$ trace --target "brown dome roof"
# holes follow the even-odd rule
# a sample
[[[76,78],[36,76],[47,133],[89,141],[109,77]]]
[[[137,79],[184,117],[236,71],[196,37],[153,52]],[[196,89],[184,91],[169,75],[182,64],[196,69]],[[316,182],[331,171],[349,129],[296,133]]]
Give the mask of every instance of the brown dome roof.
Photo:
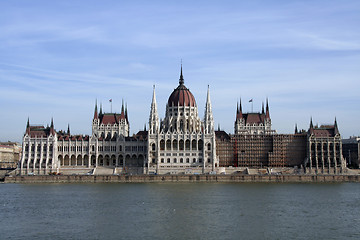
[[[185,84],[184,86],[184,81],[182,73],[182,66],[181,68],[181,72],[179,82],[179,86],[173,91],[168,100],[168,106],[189,106],[194,107],[196,106],[196,102],[194,97],[190,90],[186,88]]]

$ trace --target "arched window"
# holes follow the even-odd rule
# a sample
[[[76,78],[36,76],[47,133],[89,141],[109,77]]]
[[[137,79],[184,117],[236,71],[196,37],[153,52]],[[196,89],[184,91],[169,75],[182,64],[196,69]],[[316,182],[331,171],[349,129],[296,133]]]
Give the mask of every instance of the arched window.
[[[200,139],[198,142],[198,150],[203,150],[203,141]]]
[[[177,140],[173,140],[173,146],[172,146],[174,151],[178,150],[178,144]]]
[[[185,148],[186,150],[190,150],[190,140],[186,140],[185,143]]]
[[[192,141],[192,150],[197,150],[197,146],[196,148],[197,144],[197,143],[195,139],[193,140]]]
[[[184,142],[185,141],[181,140],[179,142],[179,150],[184,150]]]
[[[171,150],[171,142],[172,141],[168,140],[166,142],[166,150]]]
[[[162,140],[160,142],[160,150],[165,150],[165,142],[166,141]]]
[[[184,131],[184,125],[183,120],[180,120],[180,130],[183,131]]]

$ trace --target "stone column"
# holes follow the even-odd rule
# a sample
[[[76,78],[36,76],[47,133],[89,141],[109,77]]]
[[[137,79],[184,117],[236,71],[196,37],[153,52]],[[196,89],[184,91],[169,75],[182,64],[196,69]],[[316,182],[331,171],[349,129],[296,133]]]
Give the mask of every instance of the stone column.
[[[316,170],[315,170],[317,174],[318,172],[318,144],[316,140],[314,144],[315,144],[315,159],[316,163],[315,161]]]
[[[335,170],[337,173],[337,164],[336,155],[337,157],[336,150],[336,141],[333,141],[333,147],[334,155],[333,153],[334,162]]]
[[[324,160],[324,150],[323,152],[324,144],[322,140],[321,142],[321,163],[322,165],[321,170],[323,174],[324,172],[325,166],[324,165],[325,161]]]
[[[309,147],[308,151],[309,163],[309,172],[312,173],[312,144],[310,140],[309,141]],[[304,166],[305,168],[307,167],[305,166]]]

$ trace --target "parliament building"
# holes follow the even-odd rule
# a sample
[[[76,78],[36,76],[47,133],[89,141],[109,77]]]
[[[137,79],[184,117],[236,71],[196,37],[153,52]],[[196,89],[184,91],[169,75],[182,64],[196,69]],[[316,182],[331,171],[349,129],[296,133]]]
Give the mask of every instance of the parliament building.
[[[181,66],[179,84],[170,95],[166,105],[165,118],[159,119],[154,85],[149,118],[149,127],[131,136],[127,105],[122,104],[121,113],[106,113],[95,103],[91,135],[71,135],[69,126],[67,131],[56,131],[52,120],[49,126],[30,125],[29,118],[23,138],[21,159],[18,165],[17,172],[22,175],[65,174],[95,174],[100,175],[121,174],[212,174],[239,171],[249,168],[258,169],[281,168],[296,168],[303,173],[316,174],[325,174],[342,173],[346,166],[342,153],[342,143],[336,120],[333,125],[314,126],[311,119],[308,131],[298,131],[296,126],[294,134],[278,134],[272,128],[268,99],[260,112],[243,112],[241,101],[237,104],[234,128],[234,133],[227,133],[219,129],[215,131],[210,95],[210,90],[208,86],[204,116],[200,118],[195,98],[185,84]]]

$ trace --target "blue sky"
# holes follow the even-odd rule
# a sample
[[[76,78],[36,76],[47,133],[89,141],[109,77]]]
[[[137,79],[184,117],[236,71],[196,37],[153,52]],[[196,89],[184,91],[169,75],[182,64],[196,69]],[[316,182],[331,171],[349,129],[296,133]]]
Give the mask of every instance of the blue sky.
[[[0,1],[0,98],[2,114],[0,120],[0,141],[21,141],[28,116],[31,124],[49,124],[53,116],[56,130],[66,129],[69,123],[73,134],[90,134],[95,101],[101,102],[105,111],[110,112],[109,99],[113,99],[113,111],[120,112],[122,99],[127,102],[131,133],[136,133],[148,122],[153,83],[156,87],[159,116],[164,118],[166,101],[178,83],[181,58],[183,62],[185,84],[195,96],[201,118],[204,113],[207,85],[210,85],[212,105],[216,125],[228,132],[233,132],[236,104],[241,96],[245,112],[251,110],[249,99],[254,98],[254,111],[260,111],[262,102],[268,97],[273,126],[279,133],[292,133],[296,122],[300,128],[308,129],[311,115],[315,124],[332,123],[336,116],[342,136],[360,135],[359,121],[360,117],[360,1],[156,1]]]

